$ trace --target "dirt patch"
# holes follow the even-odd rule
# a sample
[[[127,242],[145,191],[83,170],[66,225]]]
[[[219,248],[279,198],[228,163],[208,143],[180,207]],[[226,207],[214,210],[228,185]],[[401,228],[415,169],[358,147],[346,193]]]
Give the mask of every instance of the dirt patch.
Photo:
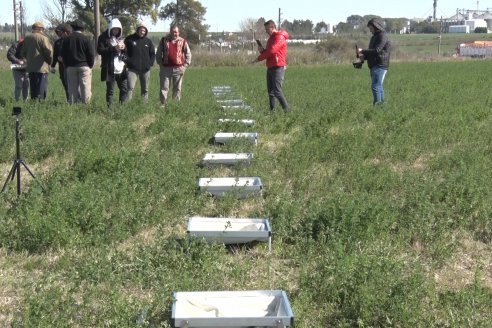
[[[141,231],[136,235],[120,243],[116,246],[116,250],[124,252],[131,252],[135,245],[142,245],[149,246],[153,244],[158,233],[159,232],[157,227],[151,227]]]
[[[150,113],[148,114],[147,114],[137,121],[133,123],[133,127],[140,133],[144,133],[147,128],[156,121],[156,116],[154,113]]]
[[[484,287],[492,288],[492,246],[475,240],[469,235],[460,236],[460,246],[458,252],[450,259],[448,263],[439,270],[434,273],[434,280],[439,287],[445,289],[461,289],[473,283],[477,278]]]
[[[42,270],[26,270],[25,267],[38,267],[32,263],[43,263],[48,266],[57,261],[59,256],[55,254],[48,254],[40,256],[15,255],[11,256],[4,250],[0,248],[0,327],[10,327],[13,320],[17,313],[22,310],[21,306],[24,298],[24,292],[29,290],[35,286],[42,273]]]

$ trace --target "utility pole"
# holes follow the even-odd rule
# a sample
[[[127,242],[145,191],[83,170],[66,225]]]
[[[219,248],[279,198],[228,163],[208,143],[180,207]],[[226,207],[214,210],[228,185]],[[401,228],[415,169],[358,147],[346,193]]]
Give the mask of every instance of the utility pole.
[[[441,17],[440,24],[440,28],[438,40],[439,40],[438,45],[438,55],[440,55],[441,48],[442,36],[442,32],[443,26],[442,15]]]
[[[436,19],[436,12],[437,4],[437,0],[434,0],[433,5],[433,21],[437,20]]]
[[[251,27],[252,33],[252,51],[254,51],[255,37],[255,24],[256,23],[252,22],[252,29]]]
[[[97,54],[97,48],[98,38],[100,34],[100,11],[99,0],[95,0],[94,3],[94,25],[95,23],[94,30],[94,49],[96,49],[95,53]],[[97,58],[99,57],[98,55]]]
[[[280,29],[281,25],[281,8],[279,8],[278,13],[278,29]]]
[[[16,0],[13,0],[13,4],[14,22],[14,28],[15,36],[14,34],[15,40],[16,41],[18,41],[18,31],[17,14],[17,7]]]
[[[179,0],[176,0],[176,12],[175,16],[176,20],[175,24],[179,26],[181,25],[180,20],[180,11],[179,13],[180,8],[179,4]]]
[[[22,1],[19,2],[19,7],[20,29],[20,36],[23,37],[25,36],[24,26],[25,24],[24,18],[25,18],[24,12],[24,8],[22,4]]]

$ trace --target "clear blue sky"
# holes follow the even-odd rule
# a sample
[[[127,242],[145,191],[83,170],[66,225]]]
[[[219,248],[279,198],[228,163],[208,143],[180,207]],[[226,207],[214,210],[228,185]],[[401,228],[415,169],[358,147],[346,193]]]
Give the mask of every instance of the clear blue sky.
[[[370,14],[394,18],[400,17],[413,18],[424,18],[433,15],[433,0],[341,0],[337,1],[323,0],[284,0],[280,1],[264,0],[198,0],[207,10],[205,23],[210,25],[210,32],[225,31],[235,31],[239,29],[239,23],[248,18],[257,19],[261,17],[277,21],[279,8],[281,8],[282,18],[291,21],[295,19],[305,20],[309,19],[315,24],[322,21],[335,26],[340,21],[345,22],[346,18],[353,14],[364,16]],[[437,0],[437,17],[448,17],[455,14],[457,8],[464,9],[477,9],[477,0]],[[27,23],[30,24],[37,20],[44,21],[40,3],[52,4],[54,0],[23,0],[23,4],[26,9],[27,17]],[[0,0],[3,7],[0,13],[0,25],[7,23],[13,24],[13,0]],[[167,31],[170,22],[160,22],[155,26],[149,25],[150,31]],[[478,1],[478,9],[484,10],[492,7],[492,0]],[[162,7],[171,1],[162,0]]]

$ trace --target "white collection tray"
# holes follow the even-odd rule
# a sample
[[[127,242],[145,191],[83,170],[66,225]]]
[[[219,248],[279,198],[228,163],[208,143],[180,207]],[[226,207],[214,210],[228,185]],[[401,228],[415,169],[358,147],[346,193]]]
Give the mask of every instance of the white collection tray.
[[[257,144],[259,136],[260,135],[256,132],[246,132],[242,133],[236,132],[218,132],[220,133],[216,133],[214,137],[215,143],[224,144],[236,138],[245,138],[254,143],[255,144]]]
[[[237,164],[250,165],[253,158],[253,153],[206,153],[201,162],[205,165],[235,165]]]
[[[221,104],[226,105],[245,105],[244,101],[240,99],[217,99],[216,101]]]
[[[260,290],[256,291],[215,291],[193,292],[177,292],[173,293],[174,298],[171,315],[173,327],[178,328],[185,328],[200,327],[204,328],[231,327],[289,327],[293,326],[294,316],[286,293],[281,290]]]
[[[225,118],[227,119],[219,119],[218,122],[221,123],[238,123],[242,124],[246,126],[254,126],[256,122],[256,121],[252,119],[229,119]]]
[[[272,233],[268,219],[264,218],[229,218],[207,217],[200,217],[197,216],[188,218],[188,226],[187,231],[189,238],[201,238],[209,242],[217,242],[225,244],[239,244],[248,243],[256,241],[265,242],[269,242],[269,250],[271,250],[271,237]]]
[[[235,192],[238,198],[257,197],[261,196],[263,187],[260,177],[242,177],[224,178],[214,177],[212,178],[199,178],[198,184],[201,191],[207,192],[217,197],[221,197],[230,192]]]

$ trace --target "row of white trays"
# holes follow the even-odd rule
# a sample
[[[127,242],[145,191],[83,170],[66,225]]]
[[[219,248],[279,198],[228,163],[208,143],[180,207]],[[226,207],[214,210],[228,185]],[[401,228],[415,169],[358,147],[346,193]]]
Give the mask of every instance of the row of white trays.
[[[269,253],[271,250],[271,239],[272,233],[268,218],[239,218],[217,217],[205,217],[195,216],[188,219],[187,235],[189,239],[201,239],[209,243],[221,243],[226,245],[237,244],[243,244],[255,242],[268,242]]]
[[[258,141],[259,135],[259,133],[255,132],[219,132],[214,135],[214,140],[216,144],[224,144],[234,139],[239,138],[244,138],[253,143],[256,145]]]
[[[286,293],[281,290],[259,290],[255,291],[215,291],[193,292],[175,292],[172,308],[172,323],[174,328],[191,328],[196,327],[206,328],[227,327],[231,328],[264,327],[274,327],[279,328],[292,327],[294,323],[294,316]],[[200,217],[189,217],[187,231],[189,238],[201,238],[208,242],[218,242],[226,244],[237,244],[257,241],[268,242],[271,251],[271,229],[268,219],[254,218],[222,218]],[[260,177],[239,177],[237,178],[200,178],[198,183],[201,190],[220,197],[231,191],[240,191],[241,196],[261,195],[262,185]],[[235,164],[239,162],[250,162],[253,157],[252,153],[242,153],[230,154],[218,153],[212,154],[208,153],[203,157],[203,162],[218,164]],[[234,133],[236,134],[216,134],[216,142],[220,143],[236,137],[247,137],[257,142],[258,134],[247,135]],[[218,86],[212,91],[227,92],[231,90],[229,86]],[[218,122],[237,122],[238,120],[223,119]],[[240,120],[245,124],[254,124],[253,120]]]
[[[198,183],[199,189],[216,197],[223,197],[231,193],[240,199],[244,198],[261,197],[263,187],[261,179],[258,177],[208,177],[204,178],[199,178]]]
[[[279,328],[292,327],[294,323],[294,316],[286,293],[282,290],[256,290],[252,291],[212,291],[190,292],[177,292],[173,293],[173,301],[171,318],[173,327],[178,328],[188,328],[199,327],[203,328],[232,327],[244,328],[251,327],[274,327]]]

